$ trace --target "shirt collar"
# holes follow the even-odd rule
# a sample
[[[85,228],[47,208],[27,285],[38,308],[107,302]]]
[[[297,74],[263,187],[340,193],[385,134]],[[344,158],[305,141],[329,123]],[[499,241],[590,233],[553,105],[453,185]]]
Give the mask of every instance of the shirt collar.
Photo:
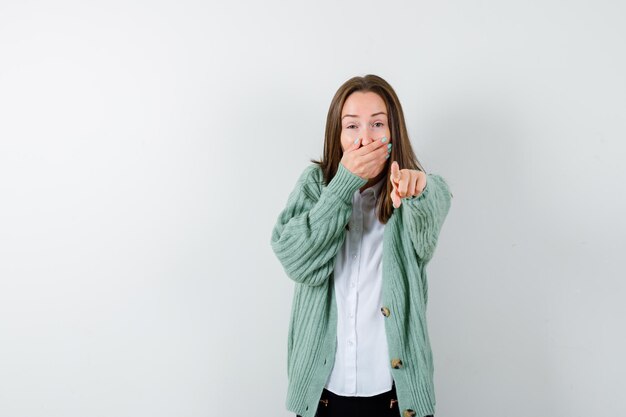
[[[361,194],[362,197],[364,197],[368,194],[369,194],[373,193],[374,199],[376,202],[378,199],[378,194],[383,185],[384,181],[385,181],[386,177],[382,177],[378,182],[364,190]],[[361,190],[357,190],[358,193]]]

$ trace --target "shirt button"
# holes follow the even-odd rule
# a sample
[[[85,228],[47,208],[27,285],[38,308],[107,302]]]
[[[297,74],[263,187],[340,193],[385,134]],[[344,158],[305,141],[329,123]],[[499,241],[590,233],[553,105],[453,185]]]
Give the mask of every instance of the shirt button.
[[[350,318],[353,318],[354,316],[354,314],[352,313],[350,313]]]
[[[413,417],[417,414],[416,413],[414,410],[410,409],[406,409],[405,411],[404,409],[403,417]]]
[[[350,340],[349,339],[348,343],[351,347],[353,344],[354,343]]]
[[[402,367],[403,365],[401,360],[397,358],[393,358],[391,362],[391,366],[395,369],[398,369]]]
[[[355,283],[353,280],[351,283],[351,287],[355,287]]]

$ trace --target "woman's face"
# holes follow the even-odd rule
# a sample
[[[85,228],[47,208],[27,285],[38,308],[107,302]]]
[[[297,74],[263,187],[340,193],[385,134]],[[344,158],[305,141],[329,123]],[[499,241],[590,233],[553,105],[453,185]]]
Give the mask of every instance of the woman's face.
[[[341,115],[341,146],[343,151],[351,145],[357,138],[361,140],[361,146],[366,145],[385,136],[389,139],[387,143],[392,143],[388,122],[386,105],[382,98],[377,94],[372,92],[362,92],[358,91],[351,94],[346,100],[343,107]]]

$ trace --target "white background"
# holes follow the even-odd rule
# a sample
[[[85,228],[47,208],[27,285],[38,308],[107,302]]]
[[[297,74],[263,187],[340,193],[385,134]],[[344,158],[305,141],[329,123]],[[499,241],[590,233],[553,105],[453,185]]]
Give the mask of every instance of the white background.
[[[429,271],[429,324],[435,364],[437,416],[616,416],[625,414],[625,228],[626,40],[625,6],[619,1],[432,1],[410,2],[339,1],[297,2],[13,1],[0,2],[0,416],[12,417],[294,416],[285,409],[287,330],[293,287],[270,248],[271,229],[298,176],[311,159],[321,156],[326,112],[336,88],[353,75],[378,74],[391,83],[402,101],[414,149],[426,170],[446,177],[455,196]]]

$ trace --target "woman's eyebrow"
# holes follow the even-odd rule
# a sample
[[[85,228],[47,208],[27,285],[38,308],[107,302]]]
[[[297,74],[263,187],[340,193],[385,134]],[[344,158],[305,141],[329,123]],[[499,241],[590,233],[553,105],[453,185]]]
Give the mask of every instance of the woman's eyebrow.
[[[371,115],[371,117],[373,117],[382,114],[386,115],[386,113],[384,112],[379,112]],[[347,114],[343,116],[342,119],[346,117],[358,117],[358,115],[353,115]]]

